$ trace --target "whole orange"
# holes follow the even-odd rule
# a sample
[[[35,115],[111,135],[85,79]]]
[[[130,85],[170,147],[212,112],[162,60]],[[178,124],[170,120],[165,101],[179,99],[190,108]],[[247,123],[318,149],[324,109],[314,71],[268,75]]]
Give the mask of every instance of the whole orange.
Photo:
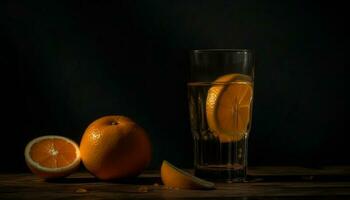
[[[86,169],[98,178],[104,180],[106,180],[136,176],[142,172],[148,165],[151,159],[151,143],[145,130],[129,118],[124,116],[112,115],[102,117],[91,123],[86,129],[81,141],[80,146],[81,159]]]

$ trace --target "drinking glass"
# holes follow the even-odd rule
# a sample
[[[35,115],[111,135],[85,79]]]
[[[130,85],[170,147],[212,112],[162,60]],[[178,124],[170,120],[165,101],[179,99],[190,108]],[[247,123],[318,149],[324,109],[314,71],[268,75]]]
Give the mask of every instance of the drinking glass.
[[[246,177],[248,148],[248,140],[252,119],[253,92],[254,84],[254,59],[252,51],[248,49],[204,49],[191,51],[191,62],[188,85],[188,97],[191,128],[194,144],[194,161],[195,175],[202,178],[215,181],[237,182],[244,181]]]

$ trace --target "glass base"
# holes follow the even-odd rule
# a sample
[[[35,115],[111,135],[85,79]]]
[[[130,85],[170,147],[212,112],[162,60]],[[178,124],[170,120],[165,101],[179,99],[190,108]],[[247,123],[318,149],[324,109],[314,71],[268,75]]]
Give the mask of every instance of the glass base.
[[[225,182],[229,183],[236,182],[244,182],[246,179],[246,167],[236,164],[238,165],[229,166],[225,165],[213,166],[206,166],[196,167],[195,170],[195,175],[206,180],[208,180],[216,182]]]

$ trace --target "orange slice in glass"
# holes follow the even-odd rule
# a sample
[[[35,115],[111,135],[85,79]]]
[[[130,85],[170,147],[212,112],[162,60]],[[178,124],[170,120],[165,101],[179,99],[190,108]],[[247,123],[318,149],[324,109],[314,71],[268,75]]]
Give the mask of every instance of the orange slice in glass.
[[[251,77],[241,74],[228,74],[218,78],[213,82],[213,86],[209,89],[206,102],[206,115],[209,128],[212,133],[222,142],[230,142],[239,141],[248,134],[251,117],[251,108],[253,97],[253,89]]]

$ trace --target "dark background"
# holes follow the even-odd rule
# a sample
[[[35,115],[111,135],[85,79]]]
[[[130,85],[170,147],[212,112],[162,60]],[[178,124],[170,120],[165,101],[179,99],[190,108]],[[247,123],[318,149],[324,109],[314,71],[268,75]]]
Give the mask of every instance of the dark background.
[[[345,88],[345,44],[347,40],[344,29],[347,25],[340,5],[334,5],[330,2],[307,3],[303,1],[156,1],[115,1],[108,3],[46,1],[25,2],[13,1],[3,4],[1,39],[2,112],[3,116],[0,151],[3,159],[0,169],[4,171],[27,171],[23,155],[25,144],[35,137],[48,134],[57,134],[69,137],[79,142],[86,126],[96,118],[109,114],[119,114],[131,117],[147,130],[153,143],[153,159],[150,168],[158,168],[162,159],[166,159],[181,167],[192,167],[192,141],[189,126],[187,105],[186,72],[189,66],[189,50],[204,48],[250,48],[255,50],[257,64],[256,71],[253,125],[249,142],[249,165],[298,165],[311,166],[349,164],[349,134],[344,130]]]

